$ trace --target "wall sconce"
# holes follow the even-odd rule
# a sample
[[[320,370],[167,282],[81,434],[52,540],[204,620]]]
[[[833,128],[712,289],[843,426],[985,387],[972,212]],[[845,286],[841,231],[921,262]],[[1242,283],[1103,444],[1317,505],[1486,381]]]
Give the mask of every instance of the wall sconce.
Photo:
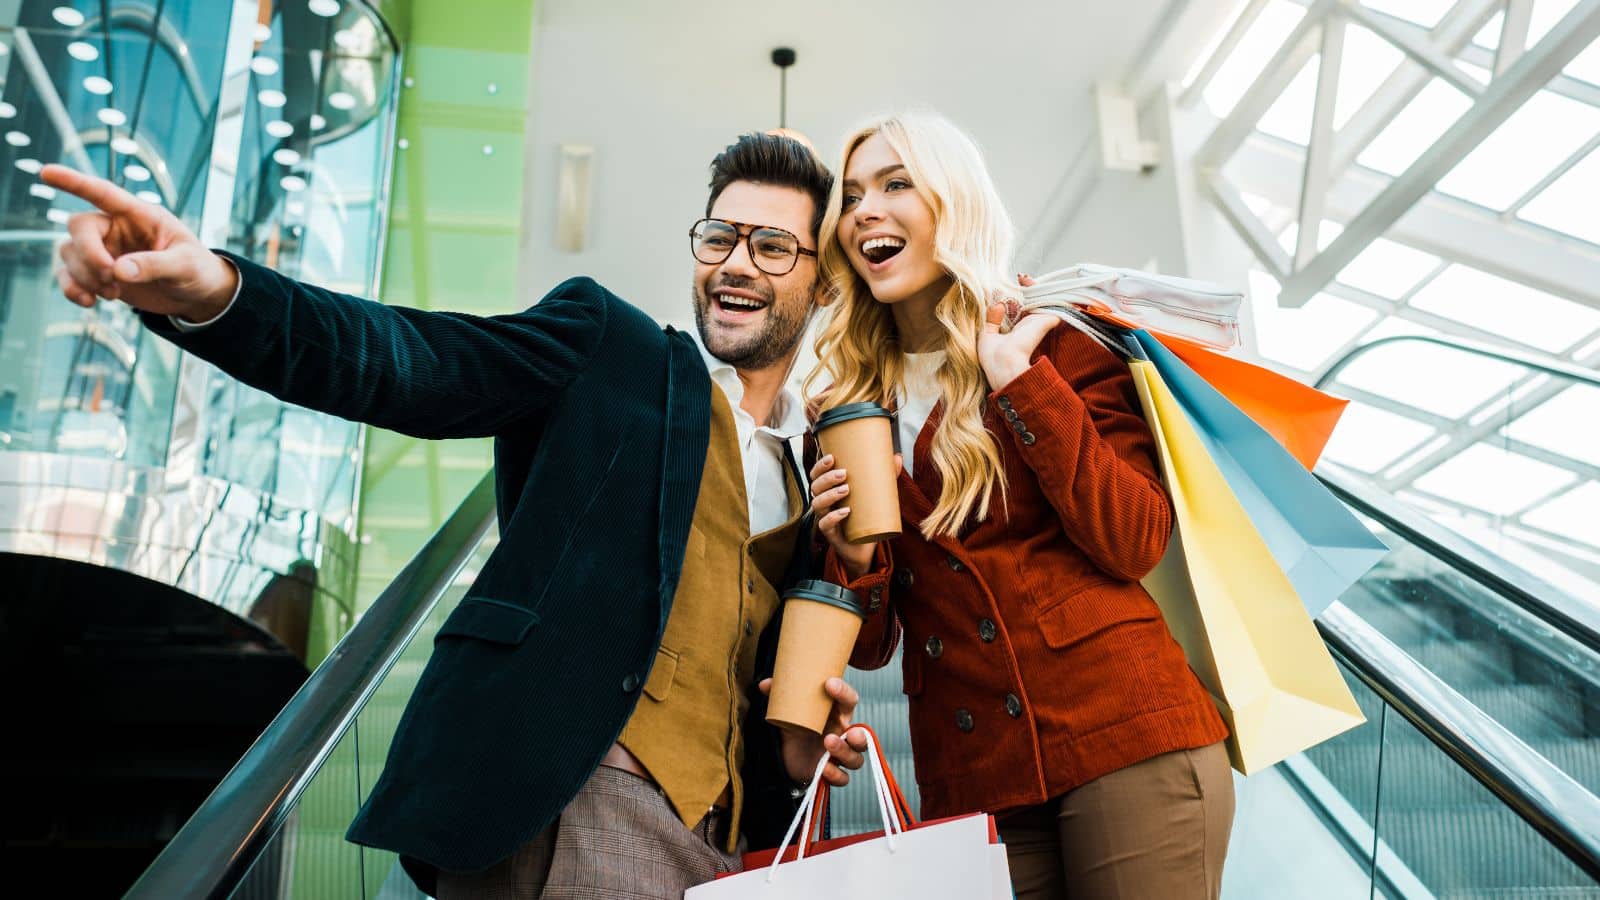
[[[591,180],[594,149],[592,145],[564,144],[560,148],[560,160],[557,191],[557,217],[555,237],[557,248],[569,252],[581,252],[585,247],[591,203]]]

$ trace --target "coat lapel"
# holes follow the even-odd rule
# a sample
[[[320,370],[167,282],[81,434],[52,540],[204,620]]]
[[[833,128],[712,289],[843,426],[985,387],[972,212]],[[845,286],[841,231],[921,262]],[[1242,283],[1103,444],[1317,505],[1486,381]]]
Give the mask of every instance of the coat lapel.
[[[709,373],[696,347],[687,335],[668,327],[667,381],[658,518],[659,526],[660,619],[658,635],[664,632],[681,572],[687,539],[693,517],[709,443],[711,398]]]

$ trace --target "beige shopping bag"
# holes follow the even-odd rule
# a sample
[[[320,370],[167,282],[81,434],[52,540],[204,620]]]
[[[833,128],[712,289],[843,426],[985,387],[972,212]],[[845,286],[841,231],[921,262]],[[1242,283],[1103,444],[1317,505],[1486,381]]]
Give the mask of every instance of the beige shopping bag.
[[[1247,776],[1365,722],[1360,711],[1298,595],[1207,451],[1187,415],[1150,362],[1136,359],[1130,363],[1145,415],[1157,442],[1163,469],[1176,512],[1177,527],[1164,559],[1143,583],[1159,604],[1167,624],[1231,729],[1228,748],[1233,766]]]

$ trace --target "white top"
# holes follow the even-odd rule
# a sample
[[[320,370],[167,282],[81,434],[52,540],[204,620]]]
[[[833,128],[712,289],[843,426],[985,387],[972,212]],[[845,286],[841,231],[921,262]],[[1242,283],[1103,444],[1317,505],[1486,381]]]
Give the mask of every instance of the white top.
[[[696,329],[685,329],[700,350],[714,385],[723,392],[732,408],[745,479],[751,535],[761,534],[783,524],[789,519],[783,444],[804,434],[808,425],[801,400],[788,384],[781,389],[775,401],[770,423],[758,426],[753,417],[739,406],[744,396],[744,386],[734,366],[708,353]]]
[[[908,476],[912,474],[915,443],[931,411],[941,397],[941,388],[936,374],[945,361],[946,351],[903,354],[903,380],[897,391],[898,429],[904,469]]]

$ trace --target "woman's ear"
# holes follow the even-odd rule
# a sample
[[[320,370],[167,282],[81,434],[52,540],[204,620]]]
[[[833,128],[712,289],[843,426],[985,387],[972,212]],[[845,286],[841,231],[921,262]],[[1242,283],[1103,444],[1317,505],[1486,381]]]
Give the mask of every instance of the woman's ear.
[[[819,278],[812,287],[813,303],[817,310],[831,305],[837,297],[837,292],[830,284]]]

